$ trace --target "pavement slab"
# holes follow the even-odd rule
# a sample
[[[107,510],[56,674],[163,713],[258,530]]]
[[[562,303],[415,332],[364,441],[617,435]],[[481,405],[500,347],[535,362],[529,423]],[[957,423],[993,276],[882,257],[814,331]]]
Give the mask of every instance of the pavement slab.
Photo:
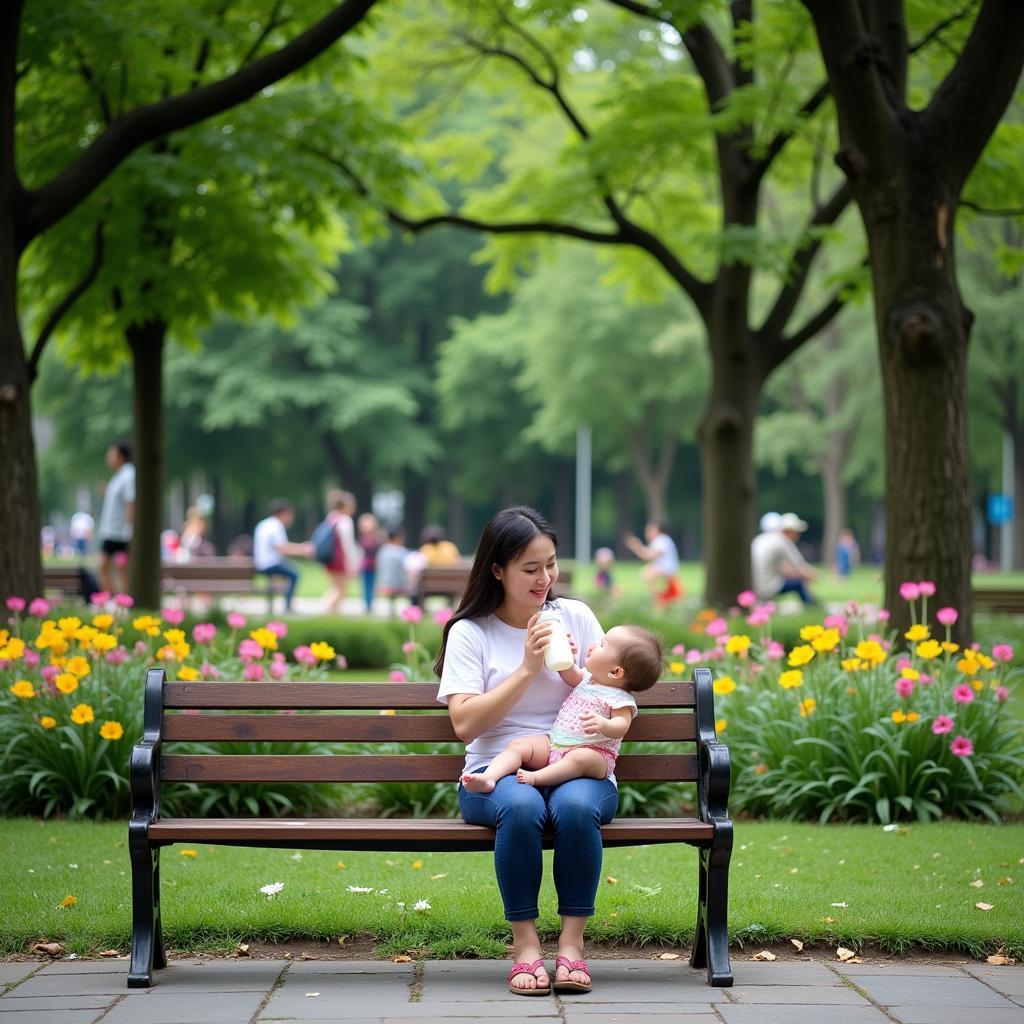
[[[25,978],[38,968],[39,964],[35,962],[19,962],[15,963],[0,963],[0,987],[15,983]]]
[[[964,975],[959,978],[931,977],[896,977],[862,976],[855,979],[855,984],[877,1003],[883,1006],[927,1006],[970,1009],[993,1008],[1012,1009],[1015,1005],[1008,999],[974,978]]]
[[[265,991],[243,992],[188,992],[174,991],[162,994],[158,993],[125,996],[102,1019],[103,1024],[220,1024],[233,1024],[251,1019],[265,998]],[[0,1016],[0,1022],[6,1023]]]

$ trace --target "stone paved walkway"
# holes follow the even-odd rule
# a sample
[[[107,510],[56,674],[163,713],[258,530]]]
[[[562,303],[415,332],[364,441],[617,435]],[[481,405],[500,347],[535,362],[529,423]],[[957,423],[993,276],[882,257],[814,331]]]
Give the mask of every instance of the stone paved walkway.
[[[362,961],[211,960],[173,961],[150,990],[126,990],[124,960],[0,964],[0,1024],[254,1024],[274,1021],[442,1024],[515,1021],[584,1024],[855,1024],[1024,1024],[1024,966],[993,967],[987,964],[870,963],[845,965],[807,959],[766,963],[734,961],[735,985],[732,989],[709,989],[701,972],[691,970],[684,961],[592,960],[595,984],[592,994],[523,998],[505,992],[505,965],[492,961],[429,961],[421,964]]]

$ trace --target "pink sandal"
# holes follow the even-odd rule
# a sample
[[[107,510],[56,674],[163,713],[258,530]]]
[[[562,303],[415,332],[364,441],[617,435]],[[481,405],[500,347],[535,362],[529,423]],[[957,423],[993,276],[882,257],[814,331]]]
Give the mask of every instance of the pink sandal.
[[[536,973],[538,969],[544,967],[543,959],[538,959],[531,963],[525,962],[518,962],[513,965],[509,972],[507,979],[509,991],[516,995],[531,996],[540,996],[549,994],[551,990],[550,980],[547,985],[540,985],[539,979],[536,979]],[[511,984],[512,980],[522,974],[529,974],[534,976],[538,983],[536,987],[530,988],[516,987]]]
[[[555,961],[556,973],[558,967],[564,967],[571,972],[573,971],[585,973],[588,979],[587,983],[580,982],[569,979],[556,980],[551,983],[555,992],[579,992],[586,993],[591,991],[592,985],[590,971],[585,961],[581,960],[574,961],[563,955],[557,955]]]

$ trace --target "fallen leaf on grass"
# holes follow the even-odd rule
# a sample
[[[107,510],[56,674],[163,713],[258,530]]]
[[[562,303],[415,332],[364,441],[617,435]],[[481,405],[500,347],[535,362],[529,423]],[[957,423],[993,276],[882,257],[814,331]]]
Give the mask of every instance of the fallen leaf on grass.
[[[430,876],[431,880],[439,880],[447,877],[447,873],[441,873]]]
[[[769,962],[777,960],[777,956],[766,949],[755,954],[750,958],[754,961],[765,961]]]
[[[183,849],[179,851],[179,856],[183,857],[194,858],[198,858],[198,851],[191,849]]]
[[[344,870],[346,866],[345,866],[344,862],[338,860],[337,865],[336,865],[338,869],[343,870]]]
[[[611,885],[618,884],[619,879],[611,876],[606,877],[606,883]]]
[[[993,965],[1001,966],[1014,964],[1016,961],[1012,958],[1000,953],[990,955],[986,958],[986,962]]]
[[[76,896],[72,895],[66,895],[57,906],[60,909],[66,909],[75,906],[78,901]]]
[[[422,860],[415,860],[411,865],[412,868],[417,870],[422,869],[423,865]]]
[[[115,958],[121,955],[119,950],[115,949],[109,949],[99,952],[98,955],[101,958]]]
[[[1009,877],[1004,877],[997,880],[997,885],[1001,886],[1013,884],[1013,879]]]
[[[862,962],[856,957],[856,951],[840,946],[836,950],[836,954],[839,960],[844,963],[851,962]]]
[[[789,940],[798,952],[802,951],[804,947],[804,942],[798,939],[792,938]]]
[[[680,954],[666,952],[662,953],[658,956],[658,959],[663,960],[676,960],[680,958]]]
[[[250,948],[249,944],[244,943],[240,943],[236,948],[236,954],[240,957],[248,957]]]
[[[983,888],[984,884],[983,880],[979,878],[969,883],[970,886],[976,888]]]
[[[343,946],[349,937],[349,934],[344,934],[337,937],[337,943],[342,946]]]
[[[975,905],[976,908],[983,911],[989,911],[993,909],[994,905],[984,902],[977,902]]]
[[[831,907],[842,908],[848,908],[849,904],[845,901],[840,902],[835,902],[831,903]]]
[[[392,962],[397,963],[407,963],[412,961],[412,957],[404,954],[400,954],[392,957]]]
[[[825,916],[820,919],[823,923],[830,924],[835,923],[836,919],[832,916]]]
[[[55,942],[36,942],[30,948],[31,952],[43,953],[50,956],[60,956],[64,951],[62,944]]]

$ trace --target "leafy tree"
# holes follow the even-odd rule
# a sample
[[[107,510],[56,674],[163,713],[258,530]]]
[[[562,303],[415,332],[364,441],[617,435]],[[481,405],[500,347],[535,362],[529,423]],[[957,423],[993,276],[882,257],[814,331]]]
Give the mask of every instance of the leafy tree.
[[[40,591],[39,514],[30,396],[31,371],[19,323],[17,295],[19,262],[31,244],[91,201],[94,194],[139,148],[235,107],[312,60],[361,22],[375,0],[345,0],[266,56],[255,56],[269,35],[280,27],[285,5],[279,4],[269,17],[254,18],[249,6],[204,2],[184,12],[180,4],[165,2],[137,7],[111,4],[68,7],[54,0],[12,1],[0,11],[0,266],[0,461],[8,477],[0,494],[0,593],[32,593]],[[202,83],[211,52],[231,40],[247,40],[240,59],[222,74]],[[120,101],[122,83],[141,66],[155,94]],[[151,244],[169,245],[167,229],[158,216]],[[94,270],[70,287],[60,305],[73,302]],[[96,231],[92,263],[101,262],[104,232]],[[80,88],[88,91],[99,106],[99,117],[81,101]],[[140,348],[146,344],[147,322],[134,320]],[[143,274],[132,282],[140,292],[153,277]],[[303,12],[323,12],[322,4],[310,2]],[[39,161],[33,144],[52,137],[53,145],[39,146]],[[202,28],[192,33],[193,15]],[[179,52],[188,41],[188,59]]]
[[[803,0],[812,17],[837,108],[840,136],[837,160],[850,182],[869,239],[879,348],[885,397],[887,522],[886,597],[899,627],[907,622],[908,610],[897,594],[900,581],[927,577],[937,581],[937,602],[961,608],[960,637],[970,636],[970,475],[967,438],[967,343],[973,314],[964,306],[958,286],[954,234],[961,194],[1016,90],[1024,60],[1024,6],[1014,0],[983,0],[950,12],[948,4],[905,4],[872,0]],[[927,38],[943,38],[944,48],[932,50],[927,75],[911,75],[910,58]]]

